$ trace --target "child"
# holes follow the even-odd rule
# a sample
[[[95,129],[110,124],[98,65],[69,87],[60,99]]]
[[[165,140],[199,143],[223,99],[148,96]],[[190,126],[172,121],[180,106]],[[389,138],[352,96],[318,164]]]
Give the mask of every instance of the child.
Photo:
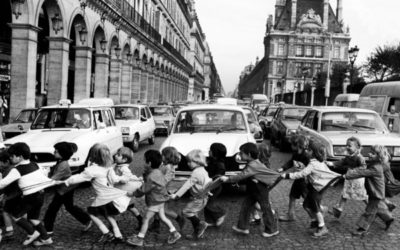
[[[77,220],[85,226],[83,230],[84,232],[88,231],[92,224],[90,216],[84,211],[79,207],[74,205],[74,189],[67,188],[65,185],[56,187],[55,193],[51,202],[48,207],[44,217],[44,224],[47,231],[49,235],[53,235],[53,229],[55,220],[58,212],[62,205],[64,205],[66,210]],[[54,156],[57,161],[56,165],[52,167],[50,172],[49,177],[54,180],[65,180],[71,176],[71,170],[68,161],[73,154],[77,149],[76,144],[67,142],[59,142],[54,145]]]
[[[23,194],[22,198],[13,199],[7,202],[4,210],[11,215],[18,226],[25,230],[28,235],[27,239],[22,243],[25,247],[33,242],[35,246],[48,245],[53,243],[52,239],[48,235],[43,223],[39,220],[41,210],[44,200],[44,189],[55,184],[55,182],[45,176],[36,163],[30,162],[30,158],[31,154],[29,146],[25,143],[14,143],[8,150],[10,157],[11,163],[15,165],[4,179],[0,180],[0,189],[3,189],[9,185],[17,181],[19,189]],[[23,217],[27,213],[27,218]]]
[[[144,242],[144,238],[147,232],[149,224],[149,221],[153,218],[155,214],[158,214],[161,220],[169,227],[170,235],[168,239],[168,244],[172,244],[182,237],[179,232],[177,232],[174,226],[170,220],[166,216],[164,210],[164,204],[169,198],[166,187],[166,181],[164,175],[159,168],[162,162],[162,156],[158,151],[154,150],[149,150],[145,152],[145,168],[151,168],[151,171],[146,178],[145,183],[142,188],[143,189],[138,191],[139,195],[145,195],[145,199],[147,208],[146,214],[144,218],[142,226],[138,235],[134,235],[127,240],[128,244],[136,246],[143,246]]]
[[[3,197],[1,201],[1,206],[3,221],[4,221],[5,231],[2,235],[3,238],[9,238],[13,236],[14,230],[12,222],[12,218],[9,213],[7,213],[4,209],[7,203],[12,203],[12,200],[21,198],[22,193],[18,187],[18,182],[14,182],[3,189]],[[13,166],[10,161],[10,156],[6,150],[5,150],[0,153],[0,171],[2,178],[6,177],[11,170],[12,170]]]
[[[245,143],[239,147],[240,152],[239,155],[242,161],[248,162],[241,173],[229,177],[225,176],[221,177],[221,181],[233,183],[245,180],[246,186],[246,196],[243,200],[239,216],[238,224],[232,227],[235,232],[247,235],[249,234],[249,229],[250,217],[254,207],[257,202],[259,203],[263,214],[263,218],[265,229],[261,236],[268,238],[279,234],[277,222],[269,200],[269,193],[268,186],[271,185],[279,174],[274,171],[269,169],[258,160],[259,152],[256,144],[252,143]],[[258,182],[253,181],[254,179]]]
[[[127,196],[127,191],[121,190],[113,187],[109,182],[107,177],[109,172],[112,167],[112,157],[109,148],[104,144],[94,144],[89,151],[89,164],[82,173],[74,175],[64,181],[67,186],[84,182],[90,181],[96,194],[95,199],[91,205],[87,210],[92,220],[103,234],[98,242],[103,243],[115,240],[122,241],[123,237],[116,222],[115,217],[126,210],[130,201],[130,197]],[[102,216],[108,220],[112,227],[113,233],[109,230],[105,224],[97,217]]]
[[[311,228],[317,228],[316,232],[312,233],[314,237],[320,237],[327,234],[328,230],[325,224],[323,214],[321,209],[322,189],[334,178],[340,175],[330,170],[324,162],[326,158],[326,148],[321,144],[310,140],[308,147],[305,150],[310,160],[309,164],[305,168],[298,172],[282,174],[282,178],[295,179],[307,178],[307,187],[308,191],[303,204],[304,209],[307,211],[311,219]]]
[[[203,192],[206,187],[211,181],[205,168],[206,164],[206,159],[203,153],[199,150],[193,150],[188,153],[186,157],[188,166],[192,171],[191,176],[176,193],[171,195],[171,198],[174,199],[178,198],[182,196],[190,189],[191,199],[188,203],[186,203],[182,211],[185,217],[191,221],[194,230],[192,236],[194,239],[202,238],[204,234],[208,224],[204,221],[200,221],[198,217],[198,213],[202,211],[206,205],[208,200],[208,195],[204,195]]]
[[[309,142],[308,138],[302,135],[297,136],[293,136],[290,138],[292,153],[292,159],[285,164],[285,165],[276,171],[283,172],[295,166],[299,166],[298,162],[307,167],[309,160],[305,154],[305,150],[308,146]],[[295,221],[295,208],[296,200],[301,197],[305,198],[307,194],[307,185],[305,179],[296,179],[293,183],[289,195],[289,203],[287,215],[281,216],[279,218],[280,221],[286,222]]]
[[[217,178],[225,175],[225,161],[227,150],[225,146],[221,143],[213,143],[210,147],[209,154],[209,158],[207,170],[209,177],[214,180]],[[222,186],[221,186],[211,191],[212,195],[209,198],[206,206],[204,209],[204,214],[205,220],[209,226],[217,226],[217,227],[221,226],[225,219],[226,211],[222,207],[217,204],[218,197],[222,191]]]
[[[386,163],[387,157],[387,152],[384,146],[378,145],[373,145],[369,156],[371,163],[367,165],[366,169],[359,168],[348,171],[344,176],[345,180],[357,179],[358,178],[365,177],[365,185],[368,196],[368,203],[364,213],[360,218],[357,224],[358,228],[354,233],[356,235],[364,235],[367,233],[378,212],[379,217],[385,222],[386,226],[385,230],[388,230],[394,220],[391,213],[388,210],[387,206],[384,202],[385,196],[385,187],[383,170],[382,165]]]
[[[345,204],[348,199],[363,201],[367,201],[368,198],[366,190],[364,186],[365,178],[357,178],[359,179],[345,180],[342,193],[341,198],[338,204],[333,207],[332,214],[338,219],[343,211],[343,209]],[[327,162],[327,164],[333,168],[346,168],[348,172],[349,170],[358,168],[365,169],[366,165],[364,157],[360,154],[361,148],[361,144],[358,138],[354,137],[347,138],[346,149],[348,153],[346,157],[341,160],[334,163]]]
[[[109,171],[108,178],[109,181],[114,187],[130,192],[136,191],[142,184],[143,179],[138,177],[132,173],[128,166],[132,162],[133,158],[133,154],[132,150],[126,147],[123,147],[118,150],[116,155],[114,155],[114,161],[116,164],[112,171]],[[143,220],[141,215],[138,209],[136,208],[134,202],[128,206],[128,210],[135,216],[138,222],[138,228],[140,229]]]

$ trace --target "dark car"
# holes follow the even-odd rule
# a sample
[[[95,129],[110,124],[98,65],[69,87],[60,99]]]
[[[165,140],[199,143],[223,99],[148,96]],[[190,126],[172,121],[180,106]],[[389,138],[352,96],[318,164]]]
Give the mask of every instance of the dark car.
[[[26,132],[28,131],[37,113],[37,109],[35,108],[31,108],[33,109],[23,109],[11,123],[3,126],[1,127],[2,133],[2,135],[4,139],[8,139]]]
[[[276,111],[279,107],[278,105],[270,105],[264,109],[258,117],[259,123],[261,128],[262,128],[265,139],[267,139],[270,137],[271,129],[270,131],[272,121]]]
[[[306,113],[311,107],[303,106],[281,106],[276,111],[271,124],[271,142],[279,147],[283,152],[289,148],[290,137],[297,133],[298,126],[299,126],[303,117]]]

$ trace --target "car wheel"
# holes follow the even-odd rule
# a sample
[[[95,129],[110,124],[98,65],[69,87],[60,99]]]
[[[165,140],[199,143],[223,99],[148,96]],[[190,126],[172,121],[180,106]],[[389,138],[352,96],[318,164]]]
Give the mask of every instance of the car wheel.
[[[148,140],[149,144],[151,145],[155,144],[155,137],[154,132]]]
[[[138,135],[135,135],[135,136],[132,142],[131,143],[131,147],[133,151],[133,152],[137,152],[139,149],[139,139]]]

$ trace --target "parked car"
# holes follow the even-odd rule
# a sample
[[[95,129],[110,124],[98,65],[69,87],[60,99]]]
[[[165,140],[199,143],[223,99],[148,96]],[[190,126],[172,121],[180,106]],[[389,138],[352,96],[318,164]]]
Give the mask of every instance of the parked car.
[[[217,142],[224,144],[227,149],[227,155],[226,166],[227,170],[226,174],[231,175],[236,173],[246,165],[237,163],[235,159],[241,145],[248,142],[256,143],[254,138],[250,131],[250,127],[247,120],[247,115],[241,107],[228,105],[195,105],[182,108],[178,113],[173,126],[171,133],[161,146],[161,150],[168,146],[174,146],[183,156],[176,173],[177,176],[189,176],[191,171],[187,165],[185,156],[193,149],[200,149],[208,157],[209,149],[211,144]]]
[[[134,104],[120,104],[113,106],[113,110],[115,115],[116,124],[122,133],[123,143],[131,148],[134,152],[138,151],[140,142],[147,140],[151,145],[155,143],[155,122],[150,110],[147,105]]]
[[[164,135],[168,135],[168,134],[172,127],[175,117],[175,113],[173,107],[168,105],[152,105],[151,107],[150,105],[150,110],[154,118],[156,128],[155,133],[156,135],[160,135],[160,134]]]
[[[271,124],[276,111],[279,107],[278,105],[270,105],[264,109],[261,113],[258,118],[261,129],[262,128],[264,136],[266,139],[270,138],[271,130]]]
[[[8,124],[1,127],[2,135],[3,135],[3,139],[8,139],[21,134],[26,133],[29,129],[35,117],[37,112],[37,108],[34,108],[30,109],[23,109],[17,116],[17,117]]]
[[[359,99],[359,94],[338,94],[335,98],[333,106],[339,106],[346,107],[355,108]]]
[[[97,100],[96,99],[84,100],[77,104],[71,104],[70,101],[63,101],[58,105],[47,106],[39,109],[37,115],[30,128],[26,133],[14,137],[5,141],[4,145],[9,146],[17,142],[24,142],[28,144],[31,150],[31,159],[48,171],[50,167],[55,165],[54,150],[53,146],[57,143],[63,141],[74,142],[78,147],[77,152],[73,154],[69,162],[73,172],[81,171],[87,164],[89,150],[94,144],[99,143],[105,144],[109,147],[112,154],[115,154],[119,148],[123,146],[121,131],[116,125],[111,107],[113,103],[111,99],[102,98]]]
[[[246,115],[247,115],[247,120],[249,124],[250,128],[250,132],[252,133],[254,138],[255,138],[256,142],[262,142],[264,138],[262,129],[258,121],[258,119],[253,109],[247,106],[242,106],[243,110],[244,110]]]
[[[293,134],[296,134],[297,129],[303,117],[307,111],[311,107],[302,106],[298,106],[284,105],[279,107],[275,113],[273,120],[271,124],[271,142],[276,145],[280,148],[280,150],[284,151],[290,148],[290,139]]]
[[[346,145],[346,141],[349,137],[354,136],[358,138],[361,142],[362,146],[361,154],[368,160],[368,154],[371,150],[371,146],[378,144],[386,146],[392,156],[391,163],[392,170],[398,172],[400,169],[400,136],[389,132],[381,117],[375,111],[364,109],[337,107],[315,107],[308,110],[305,116],[304,116],[298,129],[298,133],[308,136],[322,143],[327,149],[327,156],[329,161],[336,161],[343,158],[347,154]]]

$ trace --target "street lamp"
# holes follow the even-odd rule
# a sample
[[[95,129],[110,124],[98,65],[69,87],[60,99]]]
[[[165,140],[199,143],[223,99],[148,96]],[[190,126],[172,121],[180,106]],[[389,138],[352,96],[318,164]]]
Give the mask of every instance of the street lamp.
[[[310,106],[313,106],[314,104],[314,92],[316,88],[317,80],[318,79],[314,76],[312,79],[311,90],[311,101]]]
[[[57,34],[59,31],[63,29],[62,24],[62,20],[58,13],[56,13],[54,17],[51,18],[54,32]]]
[[[121,50],[122,50],[119,46],[118,44],[114,49],[116,58],[119,59]]]
[[[103,52],[105,52],[107,44],[107,40],[106,40],[103,38],[100,42],[100,47]]]
[[[79,29],[79,34],[80,40],[82,44],[83,45],[86,41],[87,36],[88,32],[85,27],[82,27],[80,31]]]
[[[12,12],[15,16],[16,19],[18,19],[18,17],[22,14],[21,9],[22,6],[25,2],[25,0],[13,0],[12,3]]]
[[[356,59],[358,55],[359,49],[356,45],[355,47],[350,48],[348,52],[349,54],[349,59],[351,68],[350,69],[350,82],[351,90],[350,89],[351,93],[353,89],[353,78],[354,64]]]
[[[129,51],[126,55],[126,56],[128,63],[131,61],[133,54],[130,52]]]

